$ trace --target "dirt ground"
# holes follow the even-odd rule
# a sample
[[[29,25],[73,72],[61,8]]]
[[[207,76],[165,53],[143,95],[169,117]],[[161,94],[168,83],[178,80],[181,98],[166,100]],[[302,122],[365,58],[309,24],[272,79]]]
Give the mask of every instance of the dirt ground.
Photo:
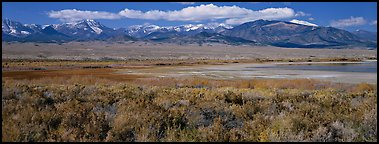
[[[324,61],[353,61],[356,59],[364,60],[377,58],[377,50],[357,49],[315,49],[281,48],[268,46],[262,47],[220,45],[189,45],[185,46],[181,45],[138,42],[118,42],[112,43],[98,41],[94,42],[74,42],[59,44],[37,43],[14,43],[2,42],[2,64],[3,78],[28,79],[37,79],[47,77],[95,76],[93,77],[102,78],[119,81],[127,81],[147,77],[168,77],[199,76],[205,78],[225,79],[226,78],[235,79],[237,78],[248,79],[260,77],[267,77],[286,74],[290,78],[307,78],[310,76],[324,76],[319,79],[350,83],[351,80],[346,78],[356,78],[355,82],[363,82],[376,83],[376,76],[363,74],[358,77],[355,73],[333,73],[334,77],[323,77],[332,74],[329,72],[301,71],[295,71],[285,72],[272,69],[269,73],[265,72],[269,69],[257,70],[259,73],[250,74],[244,78],[245,74],[237,74],[224,72],[208,73],[199,73],[199,68],[216,67],[219,65],[231,64],[234,66],[238,63],[244,63],[248,64],[264,62],[270,62],[270,60],[281,60],[285,62],[296,59],[300,59],[300,61]],[[42,61],[26,60],[24,59],[38,59]],[[256,59],[266,59],[256,61]],[[90,60],[100,60],[94,62]],[[15,61],[8,59],[17,59]]]
[[[94,42],[73,42],[60,44],[36,43],[16,43],[2,42],[2,59],[51,59],[74,60],[127,60],[136,59],[140,60],[149,59],[175,59],[179,60],[194,59],[221,59],[225,60],[242,59],[257,59],[255,58],[272,59],[313,58],[333,58],[337,57],[342,58],[353,58],[376,59],[377,55],[377,50],[359,49],[310,49],[288,48],[281,48],[269,46],[235,46],[215,44],[203,45],[204,46],[194,45],[182,45],[138,42],[119,42],[111,43],[99,41]]]

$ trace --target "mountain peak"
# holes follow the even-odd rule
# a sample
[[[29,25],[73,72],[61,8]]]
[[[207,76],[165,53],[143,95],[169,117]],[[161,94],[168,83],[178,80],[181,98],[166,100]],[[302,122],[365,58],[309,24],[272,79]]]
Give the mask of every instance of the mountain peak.
[[[14,22],[14,21],[8,18],[6,18],[2,20],[4,21],[2,22]]]
[[[259,20],[255,20],[254,22],[267,22],[271,20],[257,19]]]
[[[93,25],[101,25],[99,22],[92,19],[86,19],[78,22],[81,23],[85,23]]]
[[[162,27],[155,25],[147,24],[129,27],[127,30],[122,29],[118,30],[109,28],[92,19],[86,19],[79,21],[69,23],[48,25],[40,26],[42,25],[26,24],[24,25],[19,22],[5,18],[3,21],[2,31],[5,36],[10,36],[7,40],[25,40],[34,41],[39,40],[43,41],[56,40],[103,40],[112,37],[119,40],[125,39],[125,34],[140,39],[160,39],[160,40],[173,38],[171,42],[187,42],[194,41],[203,42],[204,37],[209,42],[221,42],[240,41],[235,38],[242,39],[249,41],[254,41],[263,44],[285,47],[324,47],[346,45],[352,44],[366,46],[376,46],[376,43],[370,41],[376,41],[376,32],[369,33],[362,30],[358,30],[351,33],[343,30],[331,27],[310,27],[298,20],[287,21],[267,20],[262,19],[242,24],[231,29],[227,29],[225,24],[214,23],[202,24],[189,24],[176,26]]]
[[[1,21],[5,22],[6,21],[10,21],[10,19],[9,18],[5,18]]]
[[[95,22],[95,20],[91,19],[85,19],[85,21]]]
[[[4,18],[6,19],[3,19],[2,23],[9,25],[14,24],[22,24],[19,22],[15,21],[8,18]]]
[[[99,34],[103,31],[102,28],[106,27],[104,26],[100,23],[99,22],[92,19],[85,19],[83,20],[82,20],[74,22],[66,23],[62,25],[65,25],[71,28],[78,28],[86,30],[91,30],[97,34]]]
[[[77,25],[83,24],[94,25],[101,25],[102,26],[98,21],[91,19],[82,19],[84,20],[80,20],[71,22],[64,23],[63,26],[64,24],[69,25],[74,25],[72,26]]]
[[[273,22],[281,22],[279,21],[273,21],[260,19],[258,20],[252,21],[241,24],[242,25],[250,25],[248,26],[253,25],[264,25],[269,24]]]

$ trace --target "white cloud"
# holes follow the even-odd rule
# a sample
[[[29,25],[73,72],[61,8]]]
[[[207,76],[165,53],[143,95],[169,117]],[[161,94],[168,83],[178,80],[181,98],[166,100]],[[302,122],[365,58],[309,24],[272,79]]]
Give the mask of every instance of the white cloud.
[[[293,9],[285,7],[283,8],[268,8],[260,10],[253,10],[240,7],[236,6],[219,6],[212,4],[206,4],[208,5],[191,6],[178,10],[171,11],[153,10],[142,12],[144,11],[129,9],[125,9],[117,13],[94,11],[84,11],[73,9],[69,9],[58,11],[52,11],[48,13],[48,16],[52,18],[57,18],[63,21],[75,21],[83,19],[110,19],[131,18],[136,19],[157,20],[180,21],[184,21],[199,22],[205,20],[215,21],[216,20],[223,20],[227,24],[233,25],[256,20],[260,19],[271,20],[275,20],[294,17],[297,15],[307,15],[303,12],[299,12],[295,13]]]
[[[192,5],[196,3],[194,2],[174,2],[177,3],[185,5]]]
[[[73,9],[65,9],[67,10],[56,11],[52,11],[48,12],[48,16],[52,18],[57,18],[62,21],[66,22],[79,21],[77,20],[88,19],[120,19],[121,17],[120,15],[112,13],[107,12],[93,11],[84,11]]]
[[[377,25],[377,20],[372,20],[374,21],[370,22],[370,25]]]
[[[308,18],[308,20],[312,21],[315,20],[315,19],[311,17],[312,18]]]
[[[167,11],[153,10],[145,12],[140,11],[136,10],[132,10],[126,9],[120,12],[119,13],[119,14],[128,18],[146,19],[150,19],[155,20],[162,19],[172,21],[198,21],[212,19],[218,19],[239,17],[243,17],[243,16],[248,14],[250,10],[243,8],[242,8],[235,6],[223,6],[219,7],[215,5],[211,4],[207,4],[209,5],[202,5],[194,7],[190,6],[177,11]]]
[[[172,21],[194,21],[222,19],[227,19],[225,22],[228,24],[238,24],[249,21],[260,19],[279,19],[293,17],[295,14],[294,10],[290,8],[269,8],[257,11],[254,11],[249,9],[243,8],[236,6],[218,6],[211,4],[206,5],[202,5],[193,7],[189,7],[176,11],[167,11],[153,10],[145,12],[134,10],[126,9],[118,13],[128,18],[158,20],[160,19]]]
[[[312,15],[301,11],[298,11],[295,15],[295,17],[308,16]]]
[[[268,8],[263,10],[255,11],[249,10],[249,13],[239,18],[231,18],[226,20],[225,23],[228,24],[232,25],[241,24],[247,22],[256,20],[260,19],[271,20],[281,19],[294,17],[295,13],[293,9],[289,8]]]
[[[317,25],[306,21],[296,20],[298,19],[294,19],[290,21],[290,22],[303,25],[312,26],[319,26]]]
[[[341,19],[333,21],[330,24],[330,26],[340,28],[352,26],[362,25],[366,24],[366,20],[362,17],[351,17],[347,19]]]

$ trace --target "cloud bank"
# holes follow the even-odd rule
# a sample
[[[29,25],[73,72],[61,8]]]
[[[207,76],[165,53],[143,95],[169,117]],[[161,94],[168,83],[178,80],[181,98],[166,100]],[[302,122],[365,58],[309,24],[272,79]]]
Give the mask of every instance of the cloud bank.
[[[206,4],[208,5],[190,6],[179,10],[169,11],[153,10],[142,12],[144,11],[129,9],[125,9],[117,13],[104,12],[96,11],[84,11],[73,9],[69,9],[58,11],[52,11],[48,13],[48,16],[52,18],[57,18],[62,21],[75,21],[85,19],[113,19],[130,18],[135,19],[156,20],[179,21],[185,21],[198,22],[206,20],[223,20],[227,24],[233,25],[256,20],[260,19],[271,20],[275,20],[289,18],[299,16],[306,16],[310,15],[303,12],[296,12],[292,9],[287,7],[281,8],[268,8],[260,10],[254,10],[243,8],[236,6],[219,6],[212,4]]]
[[[236,25],[237,24],[241,24],[247,22],[256,20],[260,19],[271,20],[276,20],[281,19],[294,17],[295,16],[295,12],[293,9],[285,7],[286,8],[269,8],[257,11],[249,10],[248,11],[244,16],[240,17],[230,18],[226,20],[225,21],[226,24]]]
[[[123,17],[121,16],[113,13],[96,11],[84,11],[73,9],[65,9],[67,10],[53,11],[48,12],[48,16],[52,18],[56,18],[62,21],[67,22],[76,21],[84,19],[119,19]]]
[[[308,16],[312,15],[301,11],[298,12],[294,15],[297,17],[304,16]]]
[[[348,27],[353,26],[363,25],[367,23],[367,21],[362,17],[351,17],[347,19],[341,19],[333,21],[330,24],[330,26],[340,28]]]
[[[228,24],[238,24],[243,23],[249,21],[260,19],[278,19],[292,17],[296,14],[293,9],[287,8],[269,8],[257,11],[247,9],[236,6],[218,6],[211,4],[206,5],[202,5],[194,7],[190,7],[184,8],[178,11],[164,11],[154,10],[145,12],[134,10],[126,9],[118,13],[121,15],[128,18],[146,19],[151,20],[157,20],[180,21],[197,21],[208,20],[227,19],[225,22]]]

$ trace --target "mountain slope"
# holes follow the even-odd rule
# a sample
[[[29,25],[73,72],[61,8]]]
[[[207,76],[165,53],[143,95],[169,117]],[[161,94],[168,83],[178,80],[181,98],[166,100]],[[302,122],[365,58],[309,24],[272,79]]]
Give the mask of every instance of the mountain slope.
[[[372,46],[372,43],[364,41],[357,36],[347,31],[330,27],[320,27],[297,24],[289,22],[277,21],[257,20],[257,21],[245,23],[223,32],[222,34],[233,37],[237,37],[258,42],[271,45],[283,47],[305,47],[303,48],[322,47],[338,46],[349,45]]]
[[[372,41],[377,41],[377,34],[376,32],[372,32],[363,30],[359,30],[352,32],[352,33],[361,38],[364,39]]]
[[[74,39],[64,34],[57,31],[51,26],[47,26],[39,32],[37,32],[33,34],[26,37],[25,38],[24,40],[26,41],[39,42],[64,42],[73,40]]]
[[[19,22],[13,21],[9,19],[4,19],[2,22],[2,32],[5,34],[11,35],[15,37],[25,37],[29,35],[37,32],[42,29],[40,25],[24,25]]]
[[[58,31],[59,32],[74,38],[74,39],[79,40],[93,40],[100,36],[102,34],[111,34],[114,30],[103,25],[96,21],[86,19],[88,20],[83,20],[81,21],[68,23],[55,25],[52,25],[54,29]]]
[[[115,39],[122,40],[120,39],[129,40],[136,40],[133,38],[131,38],[125,34],[125,29],[112,29],[105,26],[96,21],[92,20],[85,20],[74,22],[61,24],[45,25],[44,26],[32,24],[28,25],[28,24],[23,25],[20,23],[6,19],[2,21],[3,41],[21,41],[26,42],[30,41],[41,42],[56,42],[77,41],[100,40],[105,40],[109,39],[113,40]]]
[[[226,36],[216,33],[200,32],[200,33],[193,35],[172,35],[168,37],[152,38],[150,38],[150,40],[160,42],[172,43],[183,44],[199,44],[199,45],[207,43],[216,43],[232,45],[242,45],[240,44],[252,45],[256,44],[256,42],[239,38]]]
[[[152,33],[168,34],[177,33],[180,35],[194,35],[200,33],[200,32],[217,33],[221,32],[231,27],[227,25],[221,24],[206,24],[208,25],[200,24],[195,25],[191,24],[187,24],[187,25],[174,26],[162,27],[155,25],[138,25],[130,26],[126,31],[126,33],[130,36],[138,38],[143,38],[150,37],[152,36],[147,36],[152,34],[154,35],[158,35]]]
[[[3,32],[2,33],[3,39],[1,40],[6,41],[11,41],[32,42],[62,42],[71,40],[72,39],[68,36],[63,34],[57,31],[52,27],[51,26],[47,26],[43,28],[42,27],[41,25],[30,24],[29,26],[28,24],[22,25],[21,23],[9,20],[10,19],[4,19],[2,23]]]
[[[249,22],[233,27],[221,24],[191,24],[176,26],[161,27],[156,25],[137,25],[126,28],[113,29],[105,26],[94,20],[83,20],[69,23],[48,25],[22,24],[18,22],[6,19],[2,21],[2,31],[3,41],[18,41],[25,42],[29,41],[42,42],[57,42],[101,40],[110,41],[136,41],[141,40],[156,41],[170,43],[186,44],[197,43],[220,43],[233,45],[238,44],[270,45],[282,47],[316,48],[331,47],[338,46],[342,48],[346,46],[373,47],[377,48],[376,37],[376,33],[364,31],[357,31],[352,33],[347,31],[331,27],[323,27],[297,20],[292,22],[260,20]]]

